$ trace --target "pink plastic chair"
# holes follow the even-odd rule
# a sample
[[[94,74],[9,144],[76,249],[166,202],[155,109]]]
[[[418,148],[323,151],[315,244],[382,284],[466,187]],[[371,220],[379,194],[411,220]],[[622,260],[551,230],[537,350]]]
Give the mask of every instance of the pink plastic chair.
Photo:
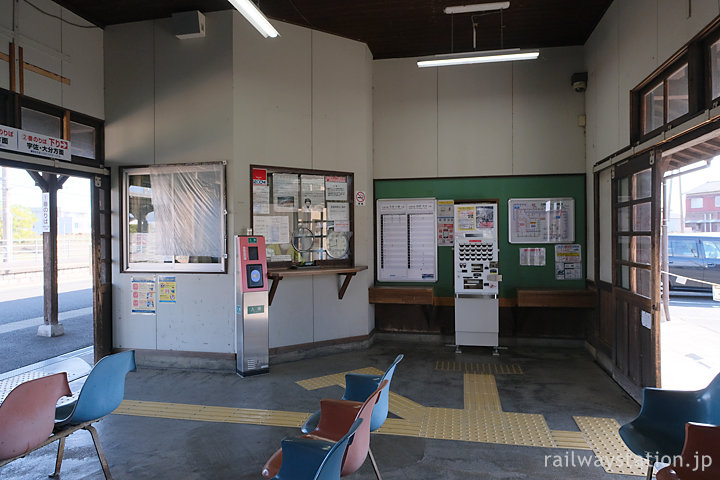
[[[340,440],[348,431],[357,418],[364,420],[355,433],[352,442],[347,448],[343,462],[341,475],[345,476],[355,472],[364,462],[368,454],[370,438],[370,426],[373,409],[378,400],[383,389],[387,387],[389,380],[384,380],[376,391],[371,394],[365,402],[358,402],[334,399],[321,399],[321,415],[317,428],[308,434],[301,437],[336,442]],[[282,463],[282,450],[277,450],[266,463],[261,474],[266,478],[273,478],[279,470]]]
[[[0,461],[5,460],[26,454],[41,445],[49,437],[53,430],[55,422],[55,410],[58,399],[63,396],[70,396],[71,392],[67,380],[67,373],[63,372],[23,383],[12,390],[0,406]]]

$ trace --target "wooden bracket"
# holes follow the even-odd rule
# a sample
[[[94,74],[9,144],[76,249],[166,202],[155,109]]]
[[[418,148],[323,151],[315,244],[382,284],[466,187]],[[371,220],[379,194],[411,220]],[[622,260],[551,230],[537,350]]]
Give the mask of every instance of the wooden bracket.
[[[338,292],[338,299],[343,299],[345,293],[349,285],[351,280],[356,274],[356,272],[348,272],[345,276],[345,278],[341,287],[339,291]]]

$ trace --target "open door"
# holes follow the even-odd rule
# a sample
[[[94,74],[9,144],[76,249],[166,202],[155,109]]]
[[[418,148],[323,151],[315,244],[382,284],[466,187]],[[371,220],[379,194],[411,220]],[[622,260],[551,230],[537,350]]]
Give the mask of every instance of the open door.
[[[613,279],[612,298],[615,325],[612,349],[613,377],[633,396],[639,400],[644,386],[660,386],[660,317],[659,313],[660,219],[659,199],[661,184],[655,158],[655,150],[613,167],[612,177],[613,245]]]
[[[93,317],[94,329],[95,362],[112,352],[112,280],[111,257],[111,229],[110,176],[94,176],[92,188],[92,259],[94,307],[94,313]]]

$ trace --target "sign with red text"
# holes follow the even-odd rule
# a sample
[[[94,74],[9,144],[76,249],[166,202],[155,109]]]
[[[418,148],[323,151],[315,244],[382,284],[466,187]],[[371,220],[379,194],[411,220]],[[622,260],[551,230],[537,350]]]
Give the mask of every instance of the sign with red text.
[[[22,130],[18,130],[18,140],[17,151],[19,152],[67,161],[71,161],[71,145],[69,141]]]
[[[18,137],[18,133],[17,129],[0,125],[0,148],[8,150],[17,151]]]

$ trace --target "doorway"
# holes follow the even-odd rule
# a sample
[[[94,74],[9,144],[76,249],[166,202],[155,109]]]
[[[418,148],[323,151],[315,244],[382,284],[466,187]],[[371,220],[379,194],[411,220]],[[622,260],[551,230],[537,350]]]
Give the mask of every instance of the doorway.
[[[662,203],[663,233],[661,255],[661,273],[663,304],[661,319],[662,387],[671,389],[692,390],[703,388],[720,372],[720,353],[717,348],[720,338],[720,301],[713,300],[713,285],[720,285],[720,156],[720,136],[713,136],[672,148],[663,154],[662,171],[663,198]]]
[[[0,213],[0,308],[4,314],[0,318],[0,374],[79,350],[89,363],[110,352],[112,341],[109,328],[110,308],[109,179],[99,176],[79,175],[77,171],[43,172],[28,168],[14,168],[11,163],[0,161]],[[56,217],[53,221],[54,240],[49,245],[48,193],[48,182],[57,185]],[[39,335],[54,307],[58,327],[52,329],[52,335]],[[48,275],[48,257],[53,249],[56,256],[56,279],[54,287]]]

